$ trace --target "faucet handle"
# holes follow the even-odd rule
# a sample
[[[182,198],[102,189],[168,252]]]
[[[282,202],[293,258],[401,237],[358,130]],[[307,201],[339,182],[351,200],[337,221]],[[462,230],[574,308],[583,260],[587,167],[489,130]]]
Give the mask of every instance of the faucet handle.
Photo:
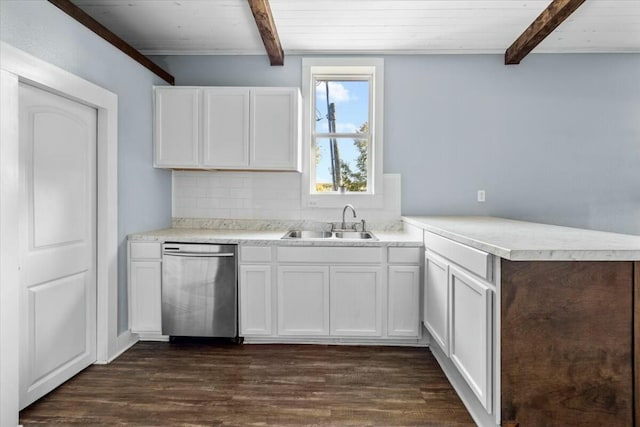
[[[366,230],[366,224],[365,219],[361,219],[362,232],[364,233]]]

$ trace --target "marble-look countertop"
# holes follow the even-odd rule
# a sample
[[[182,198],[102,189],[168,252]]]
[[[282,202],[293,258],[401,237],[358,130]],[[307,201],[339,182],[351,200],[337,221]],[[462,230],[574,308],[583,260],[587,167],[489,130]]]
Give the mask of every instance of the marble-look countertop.
[[[179,228],[164,229],[133,234],[129,235],[129,240],[136,241],[154,241],[163,242],[167,241],[228,244],[249,244],[259,246],[271,245],[290,246],[362,246],[367,247],[394,246],[419,247],[423,245],[422,239],[401,231],[397,232],[381,232],[373,231],[374,236],[379,240],[360,240],[331,238],[327,239],[280,239],[287,231],[219,230]]]
[[[640,261],[640,236],[597,231],[490,217],[454,216],[407,216],[402,219],[407,223],[461,243],[509,260],[523,261],[527,260],[586,261]]]

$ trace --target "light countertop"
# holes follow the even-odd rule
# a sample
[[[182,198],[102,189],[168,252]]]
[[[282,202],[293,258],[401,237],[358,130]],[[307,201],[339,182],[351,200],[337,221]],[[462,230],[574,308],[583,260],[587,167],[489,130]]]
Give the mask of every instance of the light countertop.
[[[407,223],[461,243],[509,260],[522,261],[526,260],[589,261],[640,261],[640,236],[597,231],[490,217],[454,216],[409,216],[402,219]]]
[[[170,241],[228,244],[248,244],[261,246],[277,244],[281,246],[361,246],[367,247],[386,246],[397,246],[420,247],[423,243],[421,239],[404,232],[382,232],[372,231],[377,240],[329,239],[280,239],[287,231],[221,230],[178,228],[169,228],[153,231],[133,234],[129,235],[129,240],[136,241],[157,241],[161,242]]]

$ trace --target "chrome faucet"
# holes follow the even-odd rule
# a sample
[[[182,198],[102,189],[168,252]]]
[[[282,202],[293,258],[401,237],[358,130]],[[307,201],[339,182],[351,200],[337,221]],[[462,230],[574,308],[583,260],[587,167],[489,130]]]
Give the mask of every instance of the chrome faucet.
[[[356,212],[354,208],[351,204],[346,204],[343,209],[342,218],[342,222],[341,227],[343,230],[346,229],[346,225],[345,218],[346,211],[349,207],[352,210],[353,214],[353,218],[356,218]]]

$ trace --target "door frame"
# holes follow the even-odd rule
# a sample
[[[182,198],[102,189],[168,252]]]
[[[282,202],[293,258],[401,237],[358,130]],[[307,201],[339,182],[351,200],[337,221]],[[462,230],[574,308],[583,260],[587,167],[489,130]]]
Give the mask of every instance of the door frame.
[[[129,329],[118,335],[118,252],[117,133],[117,95],[88,81],[35,57],[4,42],[0,42],[0,59],[2,96],[0,100],[1,124],[0,175],[0,335],[3,341],[0,350],[0,425],[18,425],[19,367],[18,363],[19,335],[19,286],[18,231],[19,205],[18,154],[19,146],[18,123],[18,83],[23,82],[97,109],[97,255],[96,268],[97,276],[96,363],[108,363],[136,341]]]

